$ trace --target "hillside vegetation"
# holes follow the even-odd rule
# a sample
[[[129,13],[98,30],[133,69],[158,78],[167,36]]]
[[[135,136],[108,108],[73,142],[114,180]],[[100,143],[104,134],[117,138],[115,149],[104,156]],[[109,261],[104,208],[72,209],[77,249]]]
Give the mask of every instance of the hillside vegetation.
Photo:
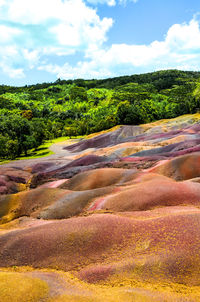
[[[0,86],[0,159],[13,159],[21,155],[27,155],[28,151],[32,149],[37,149],[45,140],[52,139],[63,136],[74,136],[88,134],[111,128],[113,126],[122,124],[129,125],[134,125],[151,122],[156,120],[168,118],[173,118],[186,113],[196,113],[200,107],[200,72],[187,72],[175,70],[170,70],[138,75],[119,77],[101,80],[58,80],[53,83],[46,83],[21,87]]]

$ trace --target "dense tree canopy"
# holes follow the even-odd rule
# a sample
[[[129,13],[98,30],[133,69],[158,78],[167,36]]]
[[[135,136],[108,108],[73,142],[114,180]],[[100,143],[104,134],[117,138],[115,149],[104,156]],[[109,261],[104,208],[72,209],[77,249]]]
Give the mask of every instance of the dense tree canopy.
[[[38,148],[45,140],[67,135],[70,136],[82,135],[107,129],[118,124],[137,124],[149,122],[159,119],[166,118],[171,118],[188,113],[194,113],[200,110],[200,72],[187,72],[175,70],[168,70],[138,75],[126,76],[101,80],[86,80],[80,79],[67,81],[58,79],[55,83],[46,83],[20,87],[0,86],[0,158],[14,158],[22,154],[27,154],[30,149]]]

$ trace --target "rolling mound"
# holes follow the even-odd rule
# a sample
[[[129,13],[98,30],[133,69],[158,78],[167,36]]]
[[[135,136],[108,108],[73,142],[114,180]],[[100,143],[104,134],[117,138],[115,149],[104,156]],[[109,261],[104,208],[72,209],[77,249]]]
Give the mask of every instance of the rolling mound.
[[[125,211],[129,211],[146,210],[151,209],[158,206],[166,206],[193,204],[200,206],[200,188],[199,183],[188,182],[184,182],[180,183],[174,182],[165,178],[157,178],[140,183],[128,186],[123,190],[114,194],[108,195],[104,199],[96,200],[91,207],[91,209],[106,209],[118,212]]]
[[[95,282],[115,278],[124,273],[129,275],[129,278],[141,278],[146,281],[171,281],[188,285],[200,285],[198,280],[200,265],[200,233],[199,229],[200,217],[200,210],[189,212],[179,212],[176,208],[176,214],[162,216],[162,212],[159,217],[149,217],[145,219],[136,219],[132,218],[130,212],[128,217],[109,214],[93,215],[88,217],[74,218],[53,222],[43,225],[21,230],[10,232],[1,236],[0,241],[1,248],[0,257],[0,265],[5,267],[12,266],[32,266],[36,268],[56,268],[68,271],[76,271],[75,275],[79,276],[82,280],[89,282]]]
[[[54,146],[58,153],[42,159],[16,161],[0,166],[0,296],[2,301],[45,301],[49,302],[78,301],[137,301],[165,301],[196,302],[200,301],[200,125],[199,113],[137,126],[120,126],[101,133],[92,135],[73,144]],[[20,283],[20,288],[14,285]],[[14,293],[11,298],[10,292]]]

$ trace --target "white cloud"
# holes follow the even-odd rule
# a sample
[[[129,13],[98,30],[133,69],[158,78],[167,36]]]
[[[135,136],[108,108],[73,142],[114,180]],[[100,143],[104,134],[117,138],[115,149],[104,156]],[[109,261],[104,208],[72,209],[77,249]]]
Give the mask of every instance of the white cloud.
[[[0,39],[1,43],[6,43],[12,41],[13,37],[16,36],[20,35],[21,33],[22,32],[18,29],[3,25],[0,25]]]
[[[171,48],[172,49],[181,48],[184,50],[189,50],[200,49],[200,32],[198,20],[192,19],[189,24],[176,24],[171,27],[168,32],[166,38],[166,44],[168,44]]]
[[[107,4],[109,6],[115,6],[116,4],[125,5],[128,3],[126,2],[131,2],[135,3],[139,0],[87,0],[87,2],[92,4],[94,5],[103,4]]]
[[[131,2],[135,3],[139,1],[137,0],[119,0],[119,3],[123,5],[126,5],[128,3],[126,2]]]
[[[55,46],[50,46],[48,47],[43,47],[42,51],[43,55],[55,55],[59,57],[60,56],[66,56],[70,55],[75,54],[76,50],[77,49],[69,48],[64,48],[57,46],[53,47]]]
[[[39,54],[37,50],[29,51],[31,50],[26,49],[22,49],[22,52],[25,59],[29,64],[29,68],[32,69],[39,63]]]
[[[112,25],[112,19],[108,18],[104,18],[101,22],[97,16],[94,20],[90,20],[93,21],[93,25],[91,26],[89,19],[85,20],[85,18],[82,23],[80,18],[79,22],[73,24],[68,22],[64,22],[56,26],[51,28],[50,31],[51,32],[55,34],[58,40],[59,44],[63,46],[67,46],[78,47],[86,45],[86,48],[91,45],[100,45],[106,40],[106,36],[105,34]]]
[[[0,0],[0,7],[4,5],[5,5],[6,1],[7,0]]]
[[[0,68],[2,68],[2,71],[6,74],[11,78],[15,79],[20,78],[24,78],[25,76],[24,72],[22,68],[13,68],[8,65],[5,64],[1,62],[0,64]]]
[[[87,55],[95,61],[98,60],[102,64],[107,64],[111,65],[116,64],[116,57],[118,64],[125,64],[127,63],[137,67],[138,66],[156,65],[159,60],[159,65],[169,64],[172,62],[176,63],[185,62],[183,63],[199,58],[200,54],[200,29],[199,24],[197,20],[193,20],[188,24],[182,24],[173,25],[169,30],[166,36],[164,41],[155,41],[148,45],[136,45],[118,44],[114,44],[107,50],[100,49],[96,52],[90,53]]]
[[[23,24],[39,24],[47,20],[51,19],[65,19],[64,14],[67,13],[66,19],[68,17],[74,6],[73,3],[78,6],[80,5],[82,1],[76,0],[65,1],[63,2],[60,0],[50,0],[52,1],[46,0],[8,0],[6,5],[7,11],[7,15],[10,20]]]
[[[38,67],[38,70],[41,70],[56,74],[57,78],[62,78],[66,79],[73,78],[86,78],[84,79],[93,78],[101,78],[102,76],[107,77],[112,76],[112,72],[104,66],[100,67],[99,65],[97,69],[97,67],[96,63],[92,61],[88,62],[78,62],[76,66],[75,67],[69,66],[71,65],[67,63],[62,66],[63,67],[53,64],[45,65]]]
[[[60,24],[50,29],[50,31],[56,35],[58,40],[61,45],[71,46],[75,46],[76,47],[81,44],[81,39],[80,41],[81,36],[79,30],[73,26],[69,24]]]
[[[45,64],[40,66],[39,65],[38,70],[40,70],[44,71],[55,74],[59,74],[62,69],[61,67],[55,64]]]
[[[116,5],[116,1],[114,0],[87,0],[87,2],[93,4],[93,5],[102,4],[107,4],[109,6],[115,6]]]
[[[17,60],[19,56],[18,51],[16,46],[3,46],[5,47],[0,47],[0,59],[1,57],[0,64],[0,71],[1,71],[6,74],[11,78],[23,78],[25,75],[23,69],[23,68],[12,65],[11,61],[12,62],[15,58]]]
[[[78,51],[84,52],[89,48],[93,48],[98,49],[106,39],[106,35],[113,22],[111,18],[100,18],[95,9],[90,7],[85,4],[84,0],[10,0],[4,1],[0,0],[0,19],[2,23],[0,26],[0,49],[3,43],[7,46],[14,46],[17,51],[17,55],[8,61],[5,53],[6,60],[2,49],[0,59],[13,68],[16,65],[21,65],[23,69],[32,68],[41,61],[44,56],[60,56],[72,54]],[[3,73],[8,69],[2,68]],[[7,26],[8,23],[12,25]]]
[[[154,41],[148,45],[138,45],[116,44],[111,45],[107,50],[102,47],[88,49],[86,53],[86,61],[79,62],[73,67],[67,63],[62,66],[55,66],[48,71],[57,74],[57,77],[66,78],[99,78],[118,75],[121,74],[134,73],[134,68],[141,68],[149,70],[154,70],[172,68],[176,68],[192,70],[200,70],[200,28],[198,20],[193,19],[187,24],[175,24],[169,29],[163,41]],[[41,69],[48,70],[47,66],[42,66]]]

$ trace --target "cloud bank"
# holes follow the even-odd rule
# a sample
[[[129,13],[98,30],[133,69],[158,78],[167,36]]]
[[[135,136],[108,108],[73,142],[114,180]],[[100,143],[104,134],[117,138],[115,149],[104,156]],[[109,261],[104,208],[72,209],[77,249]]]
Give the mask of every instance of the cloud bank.
[[[192,70],[200,70],[200,21],[195,16],[189,23],[175,24],[170,27],[162,41],[154,41],[147,45],[109,44],[108,37],[109,31],[114,24],[114,19],[105,17],[100,19],[97,9],[94,5],[98,4],[116,5],[125,2],[122,0],[117,1],[111,0],[73,0],[0,0],[0,72],[12,78],[25,78],[32,69],[38,72],[42,71],[53,75],[57,78],[100,78],[135,73],[137,70],[144,71],[173,68]],[[62,64],[58,59],[62,57]]]
[[[95,5],[101,4],[105,4],[109,6],[114,6],[118,4],[123,5],[125,5],[129,2],[131,2],[135,3],[139,0],[117,0],[119,1],[113,0],[87,0],[88,3]]]
[[[175,68],[185,70],[200,70],[200,23],[194,19],[187,24],[175,24],[169,29],[163,41],[154,41],[148,45],[138,45],[116,44],[111,45],[108,49],[100,48],[91,51],[88,49],[85,56],[86,57],[85,61],[80,61],[74,67],[67,63],[63,66],[57,66],[49,65],[40,67],[41,69],[45,69],[51,72],[55,72],[59,78],[75,78],[79,77],[88,78],[96,78],[121,75],[126,74],[133,74],[136,68],[143,68],[143,71],[165,69],[173,69]]]

